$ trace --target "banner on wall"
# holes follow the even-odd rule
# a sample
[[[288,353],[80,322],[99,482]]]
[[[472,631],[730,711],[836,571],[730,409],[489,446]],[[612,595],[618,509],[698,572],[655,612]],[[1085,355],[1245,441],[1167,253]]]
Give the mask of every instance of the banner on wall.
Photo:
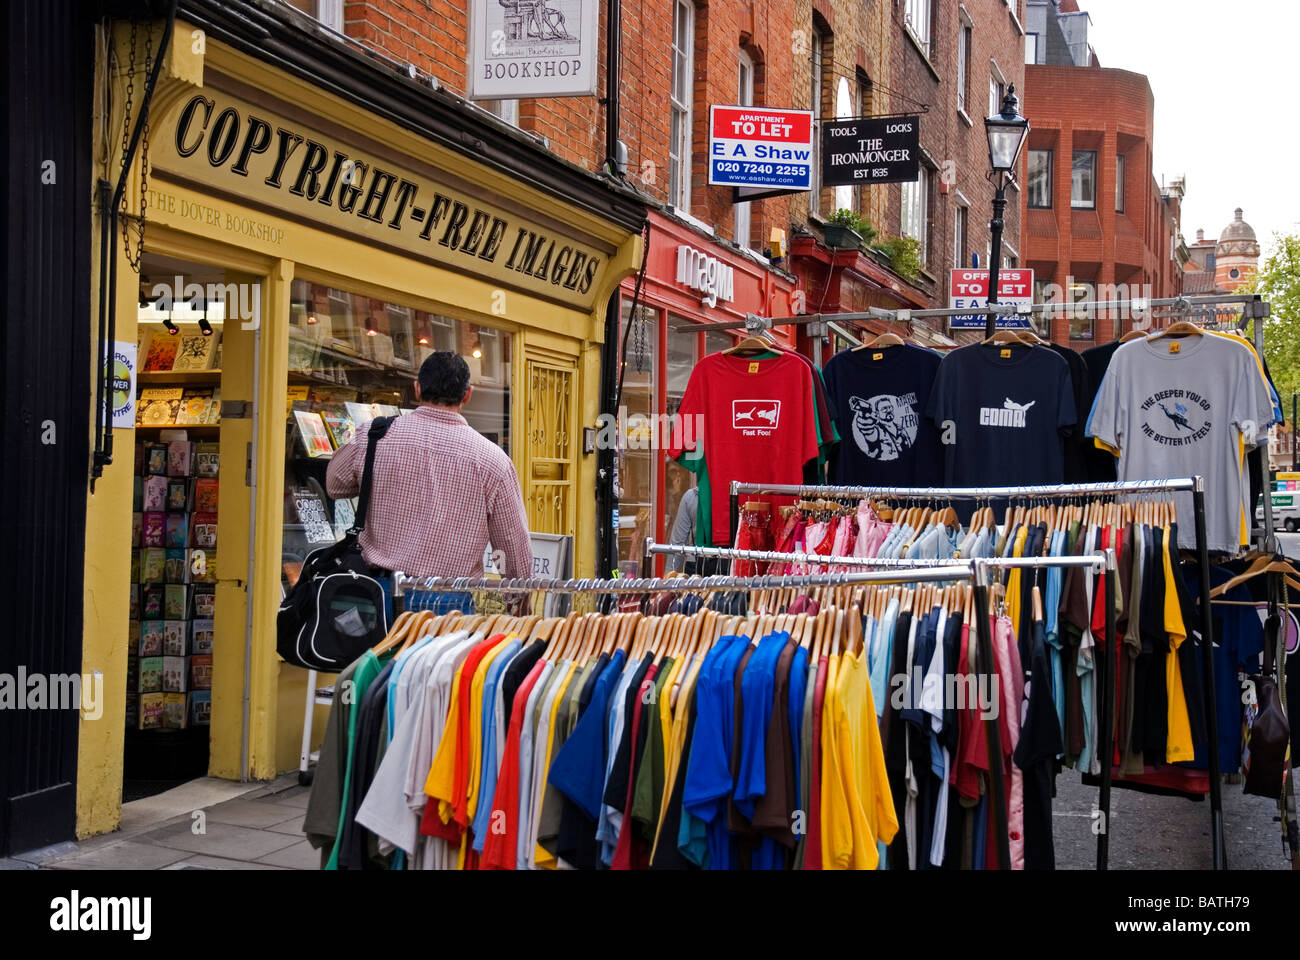
[[[735,187],[741,190],[779,190],[785,192],[808,191],[811,187],[813,148],[813,126],[811,110],[785,110],[761,107],[712,105],[710,111],[709,184]],[[741,199],[754,199],[753,193]]]
[[[949,308],[968,308],[979,311],[985,310],[988,302],[989,271],[980,269],[952,269],[950,275]],[[1004,268],[999,271],[998,302],[1005,304],[1033,304],[1033,269]],[[984,329],[987,316],[982,312],[954,316],[949,317],[950,329]],[[996,326],[1011,328],[1030,328],[1030,315],[999,316]]]
[[[822,184],[827,187],[916,181],[920,175],[919,115],[887,118],[863,118],[822,122]]]
[[[469,38],[470,100],[594,96],[597,83],[598,29],[600,13],[599,0],[471,0]]]

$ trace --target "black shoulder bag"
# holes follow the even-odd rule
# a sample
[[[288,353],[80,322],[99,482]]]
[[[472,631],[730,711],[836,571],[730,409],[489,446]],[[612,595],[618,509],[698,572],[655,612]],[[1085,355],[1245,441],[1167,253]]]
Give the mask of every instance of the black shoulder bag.
[[[338,672],[383,638],[389,629],[383,586],[370,573],[370,565],[364,560],[357,537],[364,527],[368,508],[376,446],[395,418],[387,417],[371,420],[362,478],[354,524],[340,541],[310,553],[304,562],[297,583],[289,590],[279,610],[277,620],[277,652],[287,663],[324,672]]]

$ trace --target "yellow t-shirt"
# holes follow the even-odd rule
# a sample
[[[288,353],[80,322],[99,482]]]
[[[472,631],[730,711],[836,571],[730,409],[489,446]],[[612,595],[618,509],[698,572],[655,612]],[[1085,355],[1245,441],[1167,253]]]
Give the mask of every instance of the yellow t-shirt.
[[[1189,761],[1194,760],[1194,750],[1178,654],[1178,650],[1186,638],[1187,633],[1175,585],[1169,546],[1170,529],[1165,525],[1162,555],[1165,586],[1164,625],[1169,637],[1170,649],[1166,658],[1167,711],[1167,735],[1166,758],[1168,762]]]
[[[1019,614],[1021,573],[1019,568],[1012,568],[1009,575],[1006,588],[1006,597],[1009,615],[1014,624],[1020,624]],[[1016,533],[1013,545],[1012,556],[1018,558],[1023,556],[1029,528],[1027,524],[1022,524],[1020,528]]]
[[[840,655],[832,653],[828,658],[828,669],[822,710],[821,743],[821,841],[823,870],[847,869],[852,862],[853,844],[853,832],[846,781],[852,772],[841,767],[843,756],[839,747],[838,724],[838,682]]]
[[[462,680],[463,663],[456,667],[451,688],[447,721],[425,784],[425,794],[438,801],[438,813],[443,824],[450,822],[453,812],[452,800],[454,795],[455,756],[459,735],[459,691]],[[470,683],[472,677],[465,680]]]
[[[542,749],[542,766],[534,772],[534,776],[541,779],[537,782],[536,799],[532,821],[534,825],[539,825],[542,802],[545,795],[545,782],[550,768],[551,752],[555,737],[555,727],[557,714],[568,687],[580,666],[576,660],[569,664],[558,685],[558,691],[553,699],[549,712],[548,730],[544,744],[534,745]],[[557,869],[557,858],[539,844],[535,844],[534,862],[538,868]]]
[[[482,731],[483,689],[488,669],[501,652],[513,638],[506,637],[489,651],[483,658],[476,670],[472,679],[470,702],[470,743],[469,768],[467,786],[467,807],[468,819],[472,823],[476,812],[478,795],[482,776]]]
[[[897,832],[898,823],[886,774],[884,756],[870,685],[865,650],[855,655],[842,656],[836,684],[837,729],[836,738],[841,768],[848,774],[845,779],[852,836],[851,856],[846,866],[853,869],[875,870],[879,864],[878,841],[888,844]]]

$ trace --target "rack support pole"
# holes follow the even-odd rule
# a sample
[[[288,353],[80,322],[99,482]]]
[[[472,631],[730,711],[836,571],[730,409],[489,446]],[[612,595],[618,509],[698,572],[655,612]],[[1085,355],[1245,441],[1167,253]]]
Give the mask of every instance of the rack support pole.
[[[1110,800],[1112,780],[1113,756],[1115,744],[1114,687],[1117,674],[1115,666],[1120,647],[1117,631],[1117,566],[1115,548],[1105,549],[1106,564],[1103,570],[1106,618],[1106,628],[1101,675],[1102,693],[1100,732],[1101,780],[1098,802],[1099,810],[1102,820],[1097,839],[1097,870],[1107,871],[1110,822]]]
[[[1213,622],[1210,599],[1211,588],[1205,508],[1204,478],[1199,476],[1194,479],[1193,499],[1200,584],[1199,591],[1204,700],[1206,705],[1208,774],[1210,790],[1212,865],[1215,870],[1225,869],[1225,855],[1223,837],[1223,820],[1220,775],[1220,759],[1218,749],[1213,652]]]
[[[1006,786],[1004,781],[1002,748],[999,725],[1002,703],[1001,691],[996,684],[996,662],[993,655],[993,644],[991,632],[989,594],[989,568],[981,561],[975,562],[974,606],[978,649],[980,689],[993,691],[994,708],[985,718],[989,757],[990,785],[989,802],[993,805],[999,870],[1010,870],[1010,856]]]

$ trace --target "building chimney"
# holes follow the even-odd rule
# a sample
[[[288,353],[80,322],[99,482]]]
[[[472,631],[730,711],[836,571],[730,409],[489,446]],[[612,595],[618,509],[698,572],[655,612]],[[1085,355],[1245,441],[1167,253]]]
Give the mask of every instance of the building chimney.
[[[1198,228],[1196,232],[1196,240],[1198,244],[1204,242],[1204,230],[1199,228]]]

